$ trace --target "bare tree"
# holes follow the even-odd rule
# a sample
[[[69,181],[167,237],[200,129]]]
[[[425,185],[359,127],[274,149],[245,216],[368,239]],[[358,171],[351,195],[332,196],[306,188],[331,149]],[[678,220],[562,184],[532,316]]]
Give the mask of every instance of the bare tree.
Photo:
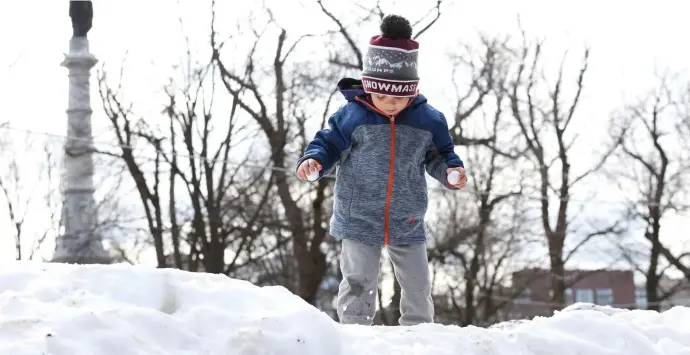
[[[48,249],[62,233],[61,228],[64,223],[62,211],[63,201],[62,183],[60,174],[63,143],[62,137],[54,137],[35,132],[12,131],[11,129],[0,138],[2,157],[0,168],[0,194],[7,212],[7,220],[12,226],[15,255],[16,260],[49,260],[53,251]],[[112,162],[100,165],[107,168],[98,170],[106,172],[95,177],[97,186],[96,207],[99,212],[94,232],[102,234],[108,242],[115,230],[122,228],[126,222],[115,196],[119,188],[120,175]]]
[[[483,134],[490,137],[485,145],[473,145],[468,148],[467,163],[473,167],[469,172],[472,181],[470,203],[466,194],[446,193],[447,203],[439,207],[441,211],[437,217],[435,232],[436,237],[429,254],[435,265],[448,279],[464,281],[449,283],[447,297],[450,301],[452,317],[461,325],[480,324],[489,324],[496,319],[498,312],[516,295],[504,293],[507,283],[504,279],[511,269],[518,267],[515,262],[527,244],[524,239],[526,213],[522,208],[520,178],[513,179],[513,167],[520,152],[502,152],[495,147],[504,146],[514,138],[507,128],[509,122],[503,113],[506,106],[506,93],[496,88],[491,96],[494,100],[492,113],[485,114],[484,121],[487,128]],[[518,181],[514,186],[501,184],[501,180]],[[464,95],[458,101],[464,101]]]
[[[146,132],[146,124],[144,120],[133,118],[132,105],[127,105],[123,96],[121,82],[116,88],[110,85],[107,71],[101,70],[98,75],[99,91],[105,112],[111,123],[120,151],[114,153],[102,151],[99,153],[110,154],[123,160],[140,196],[146,217],[147,224],[154,244],[158,267],[167,267],[167,262],[163,242],[164,227],[163,223],[163,210],[161,206],[160,181],[162,177],[160,152],[156,149],[153,161],[153,176],[149,178],[144,171],[142,160],[150,162],[151,159],[141,159],[135,155],[135,148],[140,141],[146,142],[145,137],[152,137],[151,133]]]
[[[452,82],[456,99],[452,124],[449,128],[450,133],[456,145],[469,147],[479,145],[486,146],[507,157],[515,158],[519,151],[504,151],[495,145],[497,132],[483,132],[492,136],[482,137],[471,137],[466,134],[467,126],[478,126],[477,122],[473,122],[469,119],[487,106],[487,100],[491,101],[493,97],[498,99],[499,106],[503,103],[506,95],[503,88],[506,78],[509,58],[507,46],[507,39],[502,39],[479,36],[477,45],[458,43],[458,49],[452,53],[450,59],[453,63]],[[486,124],[491,125],[491,120],[479,120],[479,125]],[[501,107],[495,112],[500,115],[503,111]]]
[[[206,72],[202,70],[192,75],[198,76],[194,82],[199,86],[183,89],[185,109],[175,110],[175,94],[168,92],[170,104],[166,110],[172,122],[179,126],[179,133],[173,128],[170,136],[171,141],[179,134],[186,156],[186,172],[180,168],[182,162],[175,160],[178,156],[164,157],[172,169],[171,173],[180,178],[187,188],[193,212],[191,221],[193,230],[190,255],[197,253],[203,254],[204,269],[210,272],[219,272],[230,273],[238,264],[251,260],[251,254],[241,255],[263,231],[263,223],[258,223],[271,196],[270,189],[262,170],[249,171],[239,168],[250,162],[251,155],[247,154],[245,158],[235,162],[230,162],[231,153],[235,147],[252,136],[241,136],[246,126],[238,122],[238,103],[234,100],[228,116],[223,115],[219,116],[228,123],[225,129],[212,111],[213,101],[215,97],[215,84],[208,85],[206,89],[211,91],[206,99],[201,91]],[[224,221],[230,213],[243,222],[241,227]],[[230,262],[225,262],[226,250],[230,245],[234,255]],[[224,132],[215,148],[212,145],[214,137],[213,133]],[[254,203],[249,196],[258,198]],[[194,132],[199,132],[196,138]],[[199,112],[195,109],[199,105]]]
[[[524,287],[511,287],[511,273],[540,262],[529,258],[529,251],[533,249],[534,241],[527,237],[531,220],[528,216],[528,210],[524,200],[518,197],[508,199],[496,205],[496,210],[491,212],[491,221],[481,226],[479,213],[487,213],[485,208],[482,212],[480,207],[468,207],[467,200],[456,197],[444,204],[444,208],[449,208],[446,213],[441,214],[435,228],[430,228],[435,240],[434,247],[429,250],[430,259],[436,275],[444,281],[436,287],[434,294],[436,301],[436,312],[441,322],[455,324],[484,326],[506,319],[511,308],[524,290]],[[451,249],[447,241],[455,243]]]
[[[247,54],[247,61],[241,70],[235,70],[223,54],[225,43],[221,43],[215,25],[217,20],[214,7],[211,29],[212,56],[226,90],[239,106],[258,126],[263,134],[269,148],[268,157],[274,171],[273,179],[282,208],[282,212],[287,223],[284,227],[288,230],[297,272],[297,294],[308,302],[314,304],[323,278],[327,271],[326,255],[322,246],[327,236],[324,214],[326,192],[329,182],[325,178],[318,183],[311,205],[306,206],[301,203],[299,192],[293,192],[293,168],[289,158],[298,154],[296,139],[303,135],[305,110],[318,97],[318,91],[323,92],[322,82],[310,71],[306,62],[293,63],[291,58],[303,40],[312,35],[304,35],[290,39],[286,30],[276,23],[269,8],[261,11],[268,18],[262,30],[251,28],[255,43]],[[272,31],[276,36],[270,41],[274,54],[270,61],[264,62],[256,52]],[[326,80],[335,81],[326,75]],[[311,225],[307,217],[311,215]],[[237,51],[232,55],[237,58]]]
[[[674,268],[683,273],[687,283],[690,279],[690,253],[677,253],[662,241],[662,220],[669,214],[686,212],[689,207],[690,160],[686,126],[690,103],[687,93],[675,87],[669,75],[659,78],[659,86],[611,118],[612,133],[623,137],[615,156],[619,165],[610,170],[612,180],[621,187],[628,199],[626,206],[626,218],[634,220],[633,231],[639,222],[643,237],[630,242],[622,241],[618,244],[626,259],[645,276],[648,308],[658,311],[661,303],[672,296],[684,282],[665,289],[660,282],[668,268]],[[640,263],[647,263],[645,269]]]
[[[124,161],[141,200],[149,233],[156,255],[159,268],[171,266],[196,271],[231,274],[238,268],[269,252],[258,247],[257,240],[264,230],[262,219],[271,194],[266,174],[263,168],[243,169],[252,163],[249,158],[232,161],[233,152],[241,152],[239,145],[249,137],[241,134],[245,127],[237,119],[237,104],[233,102],[228,113],[214,109],[216,90],[212,64],[190,63],[181,70],[184,77],[165,86],[166,103],[161,115],[166,124],[157,126],[152,119],[137,116],[123,98],[123,89],[110,86],[104,71],[99,77],[100,90],[106,113],[110,120],[120,151],[106,153],[118,157]],[[176,182],[182,183],[178,190]],[[188,50],[187,59],[192,55]]]
[[[482,152],[485,147],[491,154],[483,154],[482,158],[477,160],[482,162],[479,167],[489,158],[492,162],[492,169],[503,170],[497,160],[515,161],[522,152],[517,149],[505,149],[514,138],[515,134],[505,130],[506,123],[501,122],[507,95],[503,88],[507,68],[506,41],[479,36],[478,47],[460,44],[458,50],[452,53],[450,59],[453,64],[452,84],[455,90],[456,98],[452,123],[449,128],[451,136],[457,146],[462,146]],[[477,246],[482,250],[484,235],[490,221],[490,216],[496,204],[511,196],[517,196],[517,190],[496,196],[490,196],[494,191],[494,180],[496,171],[489,171],[473,177],[486,182],[488,191],[477,192],[481,198],[476,203],[483,204],[483,209],[478,216],[485,219],[461,233],[467,237],[467,233],[479,236]],[[394,293],[389,308],[395,310],[388,319],[389,324],[395,324],[399,316],[400,288],[396,281],[394,285]],[[470,162],[472,174],[477,174],[479,168]],[[467,134],[468,126],[475,128],[473,134]],[[486,111],[494,111],[490,118],[486,118]],[[479,272],[479,265],[475,264],[472,272]],[[453,249],[457,244],[450,242],[448,248]],[[474,262],[478,262],[481,253],[480,249]],[[468,315],[473,320],[475,315]],[[485,117],[480,117],[483,111]],[[472,284],[469,289],[475,289]]]
[[[590,51],[585,48],[581,66],[572,85],[566,84],[564,67],[566,57],[564,56],[553,84],[549,86],[542,68],[543,42],[529,43],[523,31],[523,44],[517,53],[515,74],[508,86],[512,115],[521,133],[522,139],[527,148],[527,160],[534,168],[538,183],[536,187],[544,236],[548,249],[550,267],[552,274],[552,304],[564,304],[566,286],[569,282],[565,278],[565,264],[579,249],[593,238],[617,231],[618,227],[615,223],[589,233],[578,241],[570,251],[566,251],[566,241],[575,239],[574,231],[569,229],[570,219],[568,212],[573,188],[594,172],[601,168],[613,152],[615,145],[595,159],[595,163],[577,176],[571,169],[571,157],[575,138],[571,138],[569,130],[576,116],[584,85],[584,81],[587,70]],[[566,103],[565,95],[568,90],[573,92],[570,102]],[[555,215],[551,203],[555,197],[556,201]],[[547,92],[546,99],[540,92]]]
[[[27,136],[23,139],[15,140],[9,132],[0,140],[0,150],[2,154],[2,163],[0,179],[0,188],[7,213],[7,220],[12,227],[12,233],[16,260],[28,259],[34,255],[32,250],[28,256],[24,251],[27,241],[31,236],[31,231],[27,234],[25,222],[31,211],[34,199],[40,195],[41,189],[39,189],[40,179],[46,172],[51,173],[50,161],[39,164],[30,164],[31,154],[21,158],[16,153],[25,150],[31,142],[37,143],[35,139],[25,139],[32,138]],[[35,240],[31,243],[42,243],[42,240]],[[38,167],[38,171],[30,171]],[[35,245],[34,250],[41,246]]]

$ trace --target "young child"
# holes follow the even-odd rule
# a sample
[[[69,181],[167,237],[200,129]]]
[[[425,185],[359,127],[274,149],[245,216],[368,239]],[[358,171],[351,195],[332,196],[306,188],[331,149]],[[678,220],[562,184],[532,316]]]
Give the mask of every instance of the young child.
[[[386,248],[401,288],[401,326],[433,322],[434,312],[428,266],[424,222],[428,201],[425,171],[449,189],[462,189],[467,183],[463,162],[454,152],[454,147],[444,115],[427,103],[427,99],[417,91],[418,77],[417,71],[418,43],[411,39],[412,31],[410,23],[404,17],[389,15],[384,18],[380,27],[382,34],[371,38],[361,79],[345,78],[338,83],[338,88],[348,102],[329,118],[329,128],[319,131],[298,163],[297,174],[301,180],[310,180],[309,175],[318,173],[317,180],[327,174],[338,164],[333,213],[330,223],[330,234],[342,242],[340,265],[343,276],[339,289],[337,310],[341,323],[371,325],[375,316],[377,284],[382,246]],[[459,175],[458,182],[448,182],[447,175],[455,169]]]

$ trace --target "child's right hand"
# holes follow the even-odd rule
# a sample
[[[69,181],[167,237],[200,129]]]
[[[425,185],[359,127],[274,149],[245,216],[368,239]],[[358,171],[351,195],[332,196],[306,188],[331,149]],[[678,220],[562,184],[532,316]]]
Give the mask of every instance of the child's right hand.
[[[298,168],[297,175],[299,179],[305,181],[309,180],[310,181],[314,181],[313,177],[316,176],[318,179],[318,174],[322,169],[322,165],[317,161],[313,159],[308,159],[303,161]],[[311,173],[316,173],[312,176],[309,176],[313,174]]]

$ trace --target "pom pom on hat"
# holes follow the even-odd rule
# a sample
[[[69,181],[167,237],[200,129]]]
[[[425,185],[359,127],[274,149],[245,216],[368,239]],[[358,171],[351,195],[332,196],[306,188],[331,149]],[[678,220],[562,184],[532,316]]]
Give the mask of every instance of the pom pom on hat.
[[[403,17],[396,15],[388,15],[384,17],[380,25],[380,29],[382,37],[388,38],[393,40],[402,39],[411,39],[413,30],[408,20]]]

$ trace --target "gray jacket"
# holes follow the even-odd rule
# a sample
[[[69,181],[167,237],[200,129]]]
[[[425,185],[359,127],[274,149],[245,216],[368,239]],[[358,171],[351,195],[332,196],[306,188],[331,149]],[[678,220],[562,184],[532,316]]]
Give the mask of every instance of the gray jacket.
[[[361,81],[347,78],[338,82],[338,87],[348,102],[329,118],[329,127],[318,132],[296,165],[311,157],[323,166],[319,179],[329,173],[338,165],[334,190],[334,207],[330,225],[330,234],[337,239],[350,239],[369,244],[379,245],[384,244],[399,245],[421,243],[426,241],[424,222],[428,201],[425,171],[447,188],[452,189],[446,182],[446,169],[450,167],[465,167],[462,161],[455,153],[453,144],[444,115],[429,105],[424,95],[419,95],[402,111],[395,117],[390,117],[377,110],[361,87]]]

